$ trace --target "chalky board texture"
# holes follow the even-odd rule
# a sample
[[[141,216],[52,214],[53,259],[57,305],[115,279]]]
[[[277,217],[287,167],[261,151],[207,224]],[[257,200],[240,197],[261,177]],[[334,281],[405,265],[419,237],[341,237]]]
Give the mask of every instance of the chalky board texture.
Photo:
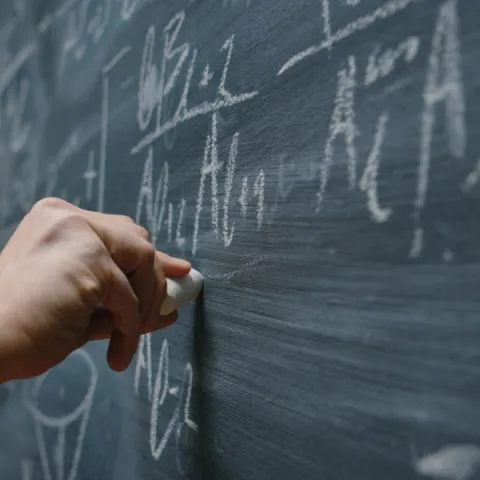
[[[480,5],[471,0],[137,0],[5,0],[0,7],[0,240],[4,245],[24,214],[42,197],[57,196],[88,209],[131,216],[148,229],[158,249],[187,258],[206,277],[203,304],[184,308],[175,327],[144,337],[128,372],[117,376],[106,367],[104,343],[87,346],[42,378],[0,386],[0,478],[27,480],[262,479],[465,480],[480,478],[480,266]]]

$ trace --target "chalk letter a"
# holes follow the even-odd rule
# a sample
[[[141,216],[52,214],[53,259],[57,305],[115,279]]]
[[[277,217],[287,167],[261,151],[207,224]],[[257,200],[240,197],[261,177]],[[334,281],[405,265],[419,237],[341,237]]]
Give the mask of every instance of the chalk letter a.
[[[438,103],[445,103],[446,127],[450,154],[454,157],[459,159],[464,155],[466,147],[465,106],[460,63],[461,59],[458,35],[458,22],[456,8],[456,0],[448,0],[440,9],[432,44],[432,50],[429,60],[424,97],[424,108],[422,116],[420,154],[418,172],[417,192],[414,204],[414,234],[410,256],[417,257],[421,253],[423,246],[423,231],[421,219],[421,213],[426,203],[428,189],[432,142],[436,118],[436,108]]]
[[[348,62],[347,68],[341,69],[338,75],[338,87],[334,110],[331,118],[329,132],[324,154],[324,158],[321,167],[320,189],[318,193],[318,205],[317,209],[320,209],[328,182],[334,154],[333,144],[339,135],[343,135],[345,140],[348,164],[349,184],[349,188],[354,188],[356,181],[356,160],[355,139],[356,133],[354,108],[356,79],[355,80],[356,68],[355,57],[350,56]]]

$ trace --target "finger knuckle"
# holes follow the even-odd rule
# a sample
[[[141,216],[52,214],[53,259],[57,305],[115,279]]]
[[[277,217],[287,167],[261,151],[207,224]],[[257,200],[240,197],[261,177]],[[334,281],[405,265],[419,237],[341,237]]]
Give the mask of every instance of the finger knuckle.
[[[41,220],[41,228],[39,232],[39,242],[56,244],[59,241],[68,241],[74,238],[77,240],[82,237],[84,231],[86,226],[85,220],[81,216],[74,212],[59,210],[55,210],[48,207],[44,210],[42,206],[42,215],[41,213],[39,220]]]
[[[144,262],[146,262],[153,263],[155,258],[156,252],[155,248],[154,247],[151,243],[147,241],[143,241],[141,245],[140,250],[141,256]]]
[[[104,261],[110,261],[110,256],[104,244],[97,238],[93,237],[94,238],[85,239],[83,243],[83,255],[87,260],[93,264],[97,264],[101,266]]]
[[[118,215],[117,217],[120,221],[129,225],[135,224],[135,222],[130,216],[124,215]]]
[[[74,235],[79,239],[82,231],[84,230],[86,225],[84,219],[76,213],[65,212],[55,217],[52,221],[49,229],[50,235],[52,240],[57,239],[71,240]]]
[[[46,197],[37,201],[33,207],[32,206],[32,211],[40,210],[42,211],[50,209],[57,209],[64,208],[67,204],[67,202],[59,198],[53,197]]]
[[[105,261],[100,261],[96,263],[95,272],[95,276],[98,281],[98,290],[93,291],[94,296],[98,299],[100,303],[105,304],[109,304],[111,298],[113,294],[117,284],[117,273],[113,267],[112,268],[111,262]]]
[[[138,235],[144,240],[150,243],[151,241],[151,237],[149,231],[145,228],[141,226],[137,225],[136,226],[136,230]]]
[[[96,305],[100,303],[104,295],[105,287],[98,275],[92,274],[94,273],[89,270],[86,271],[89,272],[77,277],[77,291],[80,298],[84,305],[92,306]]]

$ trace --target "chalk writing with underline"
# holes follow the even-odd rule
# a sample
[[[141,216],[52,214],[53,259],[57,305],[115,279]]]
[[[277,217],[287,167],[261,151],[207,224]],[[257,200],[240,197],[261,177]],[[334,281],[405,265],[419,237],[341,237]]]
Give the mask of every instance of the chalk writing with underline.
[[[235,182],[235,165],[241,143],[240,131],[232,136],[227,163],[219,159],[218,121],[216,111],[211,117],[211,129],[206,138],[202,165],[200,169],[200,179],[195,207],[193,226],[193,235],[191,239],[191,254],[196,255],[201,234],[200,222],[205,203],[210,205],[211,230],[215,239],[221,240],[225,249],[229,248],[233,241],[237,226],[229,218],[231,207],[238,202],[242,203],[242,211],[245,217],[251,199],[256,209],[256,218],[257,230],[261,231],[264,224],[265,204],[265,174],[261,168],[255,178],[251,179],[247,176],[243,178],[240,193]],[[192,203],[183,197],[176,205],[169,200],[170,167],[168,162],[163,163],[155,184],[154,161],[154,148],[150,147],[147,154],[140,186],[135,219],[139,223],[145,223],[154,243],[174,243],[179,247],[186,248],[186,239],[183,233],[186,219],[185,213]],[[249,183],[253,183],[248,193],[244,190]],[[220,205],[219,196],[223,193],[223,201]],[[175,230],[175,239],[172,238]]]
[[[330,0],[323,0],[323,7],[324,33],[326,37],[321,43],[312,46],[296,54],[287,61],[279,70],[278,75],[281,75],[305,59],[322,51],[330,49],[336,44],[344,40],[357,32],[367,29],[378,21],[388,18],[403,10],[412,4],[421,2],[425,0],[390,0],[372,12],[355,20],[349,24],[333,33],[331,33],[330,14]]]
[[[197,51],[190,43],[176,44],[177,39],[187,15],[182,11],[174,16],[164,29],[163,34],[164,39],[160,70],[154,62],[154,56],[156,40],[156,30],[153,25],[147,31],[142,58],[139,89],[138,113],[137,117],[140,129],[145,131],[156,109],[156,127],[142,138],[131,150],[132,154],[137,154],[168,132],[185,122],[200,116],[209,114],[250,100],[258,95],[258,91],[232,93],[227,87],[228,73],[234,50],[234,35],[227,39],[219,50],[225,57],[223,69],[218,84],[216,98],[193,106],[188,106],[188,100],[192,77],[196,67],[197,57]],[[180,80],[183,71],[184,81],[182,93],[173,117],[165,121],[162,120],[162,113],[163,102]],[[214,76],[208,69],[204,71],[204,84],[208,84]],[[167,75],[168,69],[172,69],[171,74]]]
[[[319,23],[313,38],[300,35],[286,47],[278,37],[266,35],[275,64],[259,69],[246,33],[233,23],[206,40],[190,27],[202,2],[168,6],[168,16],[149,16],[145,0],[64,0],[35,19],[35,43],[17,43],[10,50],[10,37],[20,23],[0,30],[0,38],[7,45],[0,54],[0,146],[3,154],[0,202],[0,218],[12,227],[12,208],[41,196],[59,196],[76,205],[98,211],[121,210],[146,227],[155,245],[193,258],[212,287],[229,290],[238,281],[257,276],[269,277],[278,262],[272,245],[283,245],[284,237],[303,234],[308,248],[324,247],[323,227],[326,235],[324,252],[333,255],[341,248],[333,243],[341,236],[329,226],[348,215],[340,230],[356,223],[361,234],[389,243],[401,222],[404,261],[427,258],[429,245],[444,269],[461,257],[454,240],[436,252],[435,228],[448,230],[436,207],[446,187],[459,194],[461,206],[476,201],[480,180],[479,152],[467,142],[467,93],[464,81],[459,0],[439,0],[428,6],[428,23],[391,36],[388,24],[427,5],[426,0],[315,0],[310,3]],[[150,462],[167,462],[176,455],[178,472],[186,474],[184,453],[200,432],[192,399],[200,374],[188,360],[180,360],[170,340],[150,334],[141,337],[134,368],[133,391],[146,399],[149,426],[143,434]],[[35,380],[25,402],[36,432],[33,439],[39,457],[18,458],[15,465],[22,480],[78,480],[99,375],[88,352],[80,350],[71,357],[85,366],[85,392],[65,414],[47,414],[46,386],[53,373]],[[38,81],[29,70],[53,36],[58,39],[58,63],[92,84],[85,106],[89,113],[80,119],[83,103],[71,103],[72,115],[58,135],[49,123],[65,113],[60,100],[34,117]],[[453,443],[411,460],[410,465],[416,475],[467,480],[480,466],[479,446]],[[254,18],[258,4],[248,0],[222,0],[217,7]],[[297,79],[295,66],[321,52],[322,71]],[[396,95],[406,84],[408,96],[418,88],[418,101],[412,116],[401,109],[411,108]],[[92,52],[98,53],[94,78],[84,71]],[[402,150],[403,136],[411,136],[415,151]],[[25,15],[26,5],[19,0],[13,5],[19,16]],[[17,167],[22,156],[27,156],[31,171]],[[32,151],[44,154],[43,166],[36,171],[38,159]],[[389,32],[372,33],[382,21]],[[60,386],[60,405],[69,392]],[[356,242],[354,229],[345,252]],[[449,177],[448,162],[459,176]],[[273,100],[278,110],[262,108]],[[273,141],[265,132],[279,132]],[[362,41],[355,44],[356,33]]]
[[[242,101],[251,100],[259,91],[233,95],[227,87],[228,69],[234,55],[235,35],[229,37],[218,51],[225,52],[224,66],[217,82],[217,99],[190,108],[187,101],[198,52],[188,43],[177,42],[186,15],[182,11],[174,16],[164,29],[164,44],[160,71],[154,61],[156,33],[153,25],[147,29],[140,70],[137,122],[141,132],[148,132],[151,124],[157,125],[132,148],[132,155],[148,147],[137,205],[136,222],[145,220],[154,241],[174,243],[184,251],[191,240],[191,254],[197,254],[202,233],[204,205],[208,204],[211,223],[210,233],[228,249],[233,243],[240,226],[231,213],[237,204],[244,219],[254,203],[258,231],[262,231],[266,219],[271,225],[273,212],[282,196],[277,196],[273,210],[266,209],[265,192],[269,183],[276,180],[274,173],[260,165],[257,172],[237,178],[237,164],[242,153],[242,132],[235,132],[229,141],[229,158],[220,158],[218,132],[218,110],[228,103],[235,102],[244,94]],[[320,178],[316,210],[321,213],[330,182],[331,170],[341,155],[336,150],[343,145],[346,153],[346,185],[349,190],[357,189],[365,194],[365,206],[372,221],[379,224],[390,221],[395,211],[384,205],[380,197],[382,147],[388,135],[391,114],[385,111],[379,115],[369,155],[359,159],[357,137],[362,134],[357,119],[356,95],[359,89],[366,88],[391,75],[402,61],[405,66],[417,59],[421,43],[417,36],[409,36],[397,44],[386,48],[377,43],[364,65],[355,55],[350,55],[343,61],[337,77],[337,89],[329,124],[329,131],[318,167]],[[206,136],[193,224],[193,235],[190,240],[179,232],[192,230],[183,224],[191,218],[192,201],[184,196],[177,204],[168,197],[171,172],[169,161],[164,161],[155,184],[155,141],[168,131],[197,115],[211,115],[211,127]],[[458,51],[454,18],[456,2],[446,2],[440,10],[438,30],[432,49],[431,79],[440,96],[425,96],[426,105],[431,102],[430,112],[435,104],[445,99],[449,108],[447,114],[452,130],[454,148],[462,144],[462,100],[458,90],[461,86],[457,66]],[[162,114],[163,101],[183,76],[184,80],[181,96],[172,116],[165,120]],[[421,189],[414,210],[414,237],[411,256],[416,258],[422,250],[420,213],[423,194]],[[366,25],[374,19],[386,18],[407,6],[409,2],[387,2],[383,8],[364,18],[358,25]],[[201,81],[197,88],[201,88],[218,76],[207,65],[201,73]],[[426,151],[421,155],[418,184],[423,186],[427,173],[426,168]],[[448,74],[445,84],[439,84],[443,71]],[[440,54],[451,60],[439,62]],[[364,169],[360,177],[358,170],[362,163]],[[443,42],[447,50],[442,54]]]
[[[168,161],[164,161],[155,183],[154,160],[154,141],[170,130],[199,115],[211,115],[211,128],[206,137],[195,209],[191,253],[196,256],[201,229],[201,221],[205,203],[209,203],[212,232],[216,239],[222,238],[224,247],[228,248],[232,244],[236,230],[235,222],[229,218],[231,207],[237,203],[237,191],[234,187],[237,158],[241,147],[241,132],[237,132],[231,137],[228,159],[224,162],[219,157],[218,110],[252,99],[257,95],[257,91],[233,94],[227,85],[229,67],[232,61],[234,51],[235,35],[230,36],[218,50],[225,55],[221,73],[217,76],[217,98],[192,107],[187,106],[191,82],[197,59],[197,51],[188,43],[177,44],[177,40],[186,16],[183,11],[175,14],[164,29],[164,42],[160,71],[153,61],[157,30],[152,26],[147,29],[140,68],[137,121],[140,131],[145,132],[152,122],[157,126],[132,149],[132,154],[138,153],[148,146],[139,193],[136,212],[136,222],[145,221],[154,242],[175,242],[176,246],[183,249],[188,248],[183,233],[191,204],[186,197],[175,203],[169,200],[170,166]],[[263,225],[264,207],[265,174],[260,170],[252,184],[250,196],[256,200],[257,210],[257,227],[260,231]],[[164,101],[178,83],[183,73],[184,77],[181,96],[172,118],[163,122],[162,110]],[[210,82],[214,76],[207,65],[201,75],[205,84]],[[245,215],[248,200],[245,191],[239,194]],[[250,183],[248,176],[243,179],[243,185]],[[223,201],[220,206],[219,197],[222,193]]]
[[[217,53],[223,56],[223,67],[218,71],[213,70],[209,61],[198,64],[198,51],[193,42],[179,40],[183,34],[187,13],[182,10],[171,17],[163,29],[162,35],[157,35],[157,26],[151,25],[145,32],[143,51],[139,59],[137,122],[143,136],[131,148],[132,155],[147,150],[145,169],[154,171],[155,141],[182,124],[200,116],[211,115],[212,127],[206,138],[204,164],[201,171],[194,218],[191,251],[195,255],[201,230],[204,192],[210,192],[212,232],[228,248],[236,236],[237,221],[230,212],[237,204],[244,219],[253,201],[256,206],[257,227],[260,231],[269,212],[265,209],[265,189],[276,176],[261,166],[257,172],[237,178],[237,157],[242,154],[242,132],[235,132],[230,141],[230,154],[225,160],[218,158],[218,137],[216,124],[219,111],[254,99],[261,92],[257,89],[236,93],[229,83],[228,72],[235,55],[235,33],[218,44]],[[396,69],[414,62],[422,45],[419,37],[411,35],[393,45],[376,44],[371,51],[366,65],[361,66],[359,58],[352,54],[348,55],[338,73],[337,91],[322,157],[319,162],[320,182],[317,207],[320,212],[330,181],[330,171],[336,160],[338,143],[344,144],[347,156],[347,185],[349,189],[359,188],[367,197],[366,205],[373,221],[387,222],[394,213],[387,207],[382,207],[377,191],[380,181],[381,147],[388,134],[390,114],[379,117],[376,135],[372,140],[371,155],[358,159],[356,140],[360,130],[356,117],[356,92],[392,75]],[[462,82],[458,65],[460,59],[456,15],[456,2],[451,1],[441,7],[429,65],[429,89],[436,89],[438,94],[425,93],[425,111],[422,122],[422,143],[418,173],[418,191],[414,206],[414,230],[411,253],[413,259],[423,250],[423,231],[421,215],[426,199],[429,160],[428,143],[434,123],[429,123],[436,114],[435,104],[446,103],[452,156],[461,156],[464,150]],[[101,137],[98,152],[90,151],[84,158],[98,158],[94,169],[85,169],[85,199],[91,201],[94,182],[97,189],[97,210],[104,211],[109,121],[110,74],[133,52],[130,45],[120,49],[102,68]],[[332,27],[330,0],[322,0],[320,7],[325,38],[314,50],[333,49],[338,42],[423,0],[390,0],[337,30]],[[70,49],[80,27],[97,33],[101,31],[104,17],[113,14],[115,4],[123,17],[129,17],[141,2],[105,0],[88,21],[84,17],[91,9],[87,0],[68,0],[46,15],[52,22],[70,16],[76,20],[76,29],[71,31]],[[167,241],[185,250],[189,239],[183,234],[184,226],[191,218],[192,201],[186,197],[158,206],[155,222],[155,237],[165,233]],[[16,87],[15,105],[13,149],[20,149],[28,135],[29,125],[21,119],[29,89],[27,80]],[[26,45],[16,54],[0,77],[0,87],[9,83],[35,51],[34,45]],[[71,148],[67,154],[59,152],[59,162],[50,163],[47,179],[42,173],[41,182],[47,181],[46,195],[54,193],[59,173],[76,150]],[[215,97],[189,106],[194,71],[201,77],[196,90],[213,91],[206,88],[216,82]],[[175,89],[182,91],[170,115],[166,114],[167,99]],[[461,188],[466,192],[475,182],[475,170]],[[291,68],[299,59],[295,56],[284,64],[280,73]],[[357,179],[359,162],[365,162],[365,169],[359,183]],[[148,199],[148,187],[144,186],[138,202]],[[164,196],[152,195],[150,204],[164,200]],[[344,2],[344,8],[355,8],[360,2]],[[8,211],[11,201],[7,200],[3,211]],[[222,193],[222,203],[217,205],[217,196]],[[165,184],[163,194],[169,190]],[[75,49],[80,46],[75,39]],[[131,75],[129,85],[135,79]]]

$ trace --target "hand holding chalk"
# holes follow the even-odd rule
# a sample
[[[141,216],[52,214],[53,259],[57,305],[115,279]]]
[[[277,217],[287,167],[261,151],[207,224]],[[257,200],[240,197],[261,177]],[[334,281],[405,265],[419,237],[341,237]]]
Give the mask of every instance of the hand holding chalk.
[[[167,278],[167,294],[160,311],[161,315],[167,315],[173,311],[178,309],[186,303],[195,300],[201,292],[203,284],[203,276],[197,271],[192,268],[187,276],[180,278]]]

